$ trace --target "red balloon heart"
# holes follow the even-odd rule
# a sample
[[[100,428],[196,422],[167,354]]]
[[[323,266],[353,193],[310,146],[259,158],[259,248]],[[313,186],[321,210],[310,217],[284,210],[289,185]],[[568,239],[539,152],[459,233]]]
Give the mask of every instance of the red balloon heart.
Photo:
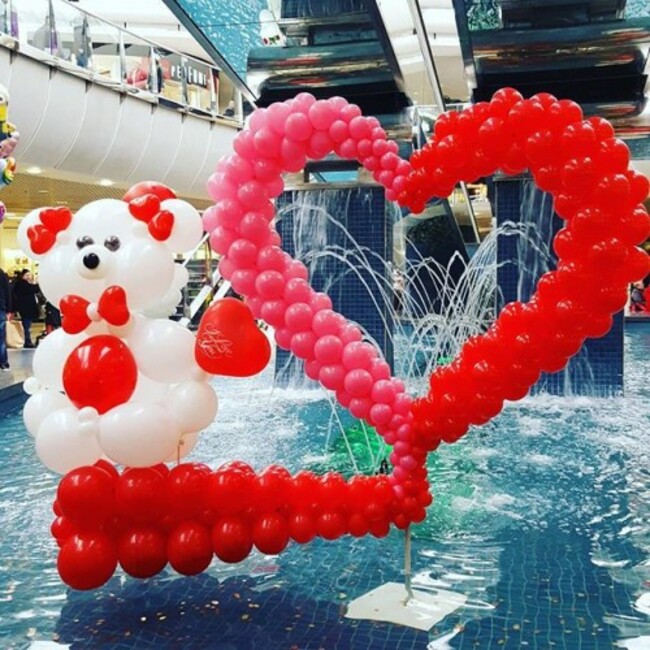
[[[249,308],[242,302],[233,298],[226,298],[216,302],[208,308],[201,319],[195,346],[195,355],[197,362],[202,369],[211,374],[241,377],[252,376],[262,371],[269,362],[271,352],[268,339],[258,327]]]
[[[131,215],[138,220],[148,223],[160,210],[160,199],[153,194],[145,194],[145,195],[134,198],[130,200],[128,208]]]
[[[31,249],[33,253],[38,255],[46,253],[54,245],[56,237],[55,233],[54,233],[41,224],[37,224],[28,228],[27,233]]]
[[[101,414],[128,400],[135,390],[137,379],[137,366],[134,358],[128,347],[117,337],[109,335],[98,335],[85,340],[71,352],[64,365],[63,372],[63,385],[69,399],[78,408],[93,407]]]
[[[151,219],[148,226],[149,231],[153,238],[159,241],[166,241],[171,234],[174,223],[174,215],[170,212],[166,210],[162,210]]]
[[[72,218],[72,213],[67,207],[59,207],[57,208],[48,208],[40,211],[39,217],[42,224],[49,230],[56,233],[66,229],[70,225]]]

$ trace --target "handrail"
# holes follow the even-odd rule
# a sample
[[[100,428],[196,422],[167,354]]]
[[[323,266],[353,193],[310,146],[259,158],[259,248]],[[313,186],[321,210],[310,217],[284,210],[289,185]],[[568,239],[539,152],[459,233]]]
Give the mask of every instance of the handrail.
[[[146,86],[147,99],[152,97],[171,102],[186,110],[199,112],[211,116],[232,120],[234,124],[241,125],[242,110],[237,106],[233,114],[224,114],[219,107],[218,97],[221,89],[215,81],[222,69],[209,62],[153,41],[96,14],[73,4],[67,0],[43,0],[43,9],[47,9],[42,27],[50,30],[42,33],[46,43],[38,45],[27,40],[26,34],[21,34],[21,15],[16,9],[29,8],[29,1],[5,0],[5,20],[0,22],[0,31],[12,39],[14,49],[22,50],[22,45],[27,45],[35,50],[47,52],[53,60],[66,63],[65,69],[70,71],[70,63],[81,75],[97,77],[97,81],[110,82],[121,87],[125,91],[142,91],[141,82],[128,82],[127,57],[124,47],[132,44],[140,46],[148,52],[145,58],[149,59]],[[64,10],[69,15],[77,16],[85,27],[81,39],[87,39],[90,56],[93,60],[99,56],[117,58],[113,74],[109,69],[110,76],[105,76],[92,66],[80,62],[77,50],[65,56],[56,22]],[[170,57],[174,60],[170,67],[176,66],[177,74],[173,79],[179,83],[180,91],[177,96],[168,96],[157,82],[158,74],[156,57]],[[98,28],[96,24],[117,34],[116,52],[108,54],[96,51],[90,31]],[[77,37],[75,33],[76,17],[69,21],[73,31],[71,39],[65,28],[66,39],[75,42]],[[190,87],[200,107],[190,102]],[[193,83],[190,79],[193,74],[195,79],[205,76],[205,81]],[[232,99],[241,104],[239,93],[235,93]],[[88,26],[88,19],[92,19],[93,25]],[[119,68],[119,79],[115,78]],[[178,64],[174,59],[178,56]]]

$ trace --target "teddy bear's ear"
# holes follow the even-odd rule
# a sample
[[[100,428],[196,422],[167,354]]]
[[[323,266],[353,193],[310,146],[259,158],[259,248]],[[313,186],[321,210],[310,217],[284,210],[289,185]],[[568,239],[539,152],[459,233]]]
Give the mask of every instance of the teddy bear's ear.
[[[72,213],[68,208],[62,207],[54,208],[39,208],[27,214],[20,223],[17,234],[17,238],[22,251],[31,258],[38,258],[45,254],[55,245],[58,234],[66,230],[72,221]]]
[[[184,253],[193,250],[199,243],[203,235],[203,230],[201,218],[197,210],[190,204],[185,201],[178,199],[164,200],[161,204],[162,209],[172,213],[174,217],[173,228],[169,237],[166,242],[170,249],[176,253]]]

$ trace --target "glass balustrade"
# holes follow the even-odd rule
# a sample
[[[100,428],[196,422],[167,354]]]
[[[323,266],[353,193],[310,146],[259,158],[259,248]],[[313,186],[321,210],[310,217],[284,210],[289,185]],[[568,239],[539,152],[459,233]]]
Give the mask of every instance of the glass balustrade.
[[[183,108],[196,113],[236,120],[241,111],[232,108],[238,96],[231,82],[217,68],[195,58],[162,46],[91,14],[63,0],[0,0],[0,31],[5,45],[12,41],[26,54],[51,61],[70,72],[91,77],[97,82],[115,86],[137,95],[156,98],[162,103]]]

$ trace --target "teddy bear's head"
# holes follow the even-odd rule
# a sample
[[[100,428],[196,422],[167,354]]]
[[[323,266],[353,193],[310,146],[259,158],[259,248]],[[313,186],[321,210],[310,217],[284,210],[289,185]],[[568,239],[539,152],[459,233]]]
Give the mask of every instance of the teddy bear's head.
[[[33,211],[22,220],[18,233],[19,243],[27,255],[39,261],[39,280],[41,289],[49,301],[57,306],[65,295],[77,295],[91,302],[97,302],[106,288],[116,285],[124,289],[131,310],[147,310],[166,300],[170,292],[179,290],[179,277],[186,278],[174,261],[174,254],[192,250],[203,236],[200,215],[189,203],[178,199],[167,187],[153,183],[141,183],[131,188],[122,200],[110,199],[98,200],[84,206],[74,215],[66,208],[45,208]]]

